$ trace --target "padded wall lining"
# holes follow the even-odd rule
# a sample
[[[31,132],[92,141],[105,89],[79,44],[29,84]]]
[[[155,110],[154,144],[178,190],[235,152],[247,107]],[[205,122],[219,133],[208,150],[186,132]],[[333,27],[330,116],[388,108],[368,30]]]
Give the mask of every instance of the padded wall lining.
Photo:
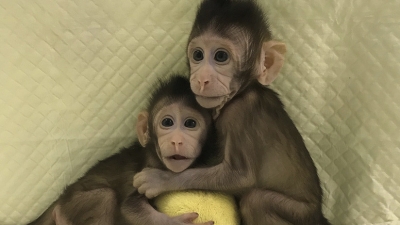
[[[198,1],[174,0],[85,0],[30,0],[0,0],[0,122],[0,224],[23,224],[39,215],[61,192],[65,185],[74,181],[98,160],[106,157],[133,141],[136,116],[145,100],[150,86],[157,78],[166,76],[172,72],[187,71],[185,60],[185,46]],[[400,1],[347,0],[327,1],[307,0],[287,1],[259,1],[269,14],[271,26],[276,38],[288,43],[288,52],[284,69],[272,87],[280,93],[289,113],[299,128],[317,165],[326,194],[325,212],[334,224],[399,224],[400,210],[400,138],[400,28]]]

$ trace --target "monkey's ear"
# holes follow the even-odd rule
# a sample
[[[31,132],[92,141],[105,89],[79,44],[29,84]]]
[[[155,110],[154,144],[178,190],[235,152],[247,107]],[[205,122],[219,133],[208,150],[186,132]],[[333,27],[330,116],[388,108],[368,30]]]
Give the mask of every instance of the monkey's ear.
[[[143,147],[145,147],[149,140],[148,125],[149,116],[148,112],[144,111],[142,112],[140,112],[137,119],[136,130],[138,139],[140,143]]]
[[[286,52],[286,46],[284,43],[272,40],[263,43],[262,49],[261,62],[261,72],[257,78],[260,83],[264,85],[269,85],[275,80],[279,73],[283,65],[284,61],[284,55]]]

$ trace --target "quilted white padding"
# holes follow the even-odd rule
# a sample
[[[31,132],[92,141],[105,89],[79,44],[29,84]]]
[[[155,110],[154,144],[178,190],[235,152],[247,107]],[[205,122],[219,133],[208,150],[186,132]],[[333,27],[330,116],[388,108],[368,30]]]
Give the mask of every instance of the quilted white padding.
[[[177,0],[29,0],[0,0],[0,225],[24,224],[36,217],[61,193],[66,184],[73,182],[98,160],[106,157],[133,141],[136,116],[145,100],[151,84],[158,78],[177,71],[186,71],[185,52],[186,39],[199,1]],[[281,95],[289,113],[296,122],[317,165],[326,194],[325,212],[335,225],[388,224],[400,224],[400,16],[400,1],[348,0],[327,1],[311,0],[283,1],[279,0],[259,1],[269,13],[271,26],[276,37],[287,43],[288,51],[286,63],[280,77],[273,86]]]

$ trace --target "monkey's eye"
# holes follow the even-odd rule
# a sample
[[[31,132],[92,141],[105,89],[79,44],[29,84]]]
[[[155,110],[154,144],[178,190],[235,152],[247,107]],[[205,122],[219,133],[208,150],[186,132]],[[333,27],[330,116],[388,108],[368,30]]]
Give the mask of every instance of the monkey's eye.
[[[204,56],[202,51],[197,49],[197,51],[196,49],[193,53],[193,58],[195,61],[199,61],[203,60]]]
[[[174,125],[174,123],[172,119],[170,118],[164,118],[161,123],[162,125],[162,126],[166,127],[170,127]]]
[[[195,120],[191,119],[187,119],[184,124],[185,127],[190,128],[195,128],[197,126],[197,122]]]
[[[227,52],[222,50],[218,50],[215,54],[214,59],[215,60],[218,62],[224,62],[228,60],[229,56]]]

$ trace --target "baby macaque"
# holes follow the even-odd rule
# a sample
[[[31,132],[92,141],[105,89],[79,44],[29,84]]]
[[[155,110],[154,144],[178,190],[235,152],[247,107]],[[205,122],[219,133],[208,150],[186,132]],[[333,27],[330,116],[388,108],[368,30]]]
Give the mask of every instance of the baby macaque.
[[[144,195],[139,194],[132,184],[132,177],[146,167],[156,168],[177,173],[196,166],[204,166],[213,161],[209,156],[214,156],[215,136],[210,112],[198,105],[194,95],[191,91],[188,79],[181,76],[173,76],[166,81],[160,83],[159,87],[152,94],[146,111],[139,114],[136,127],[138,139],[133,145],[98,163],[76,182],[67,187],[62,195],[36,220],[29,225],[109,225],[113,224],[148,225],[182,225],[193,224],[193,220],[198,217],[198,213],[192,212],[174,217],[170,217],[156,210]],[[212,221],[200,224],[205,225],[212,225]]]

